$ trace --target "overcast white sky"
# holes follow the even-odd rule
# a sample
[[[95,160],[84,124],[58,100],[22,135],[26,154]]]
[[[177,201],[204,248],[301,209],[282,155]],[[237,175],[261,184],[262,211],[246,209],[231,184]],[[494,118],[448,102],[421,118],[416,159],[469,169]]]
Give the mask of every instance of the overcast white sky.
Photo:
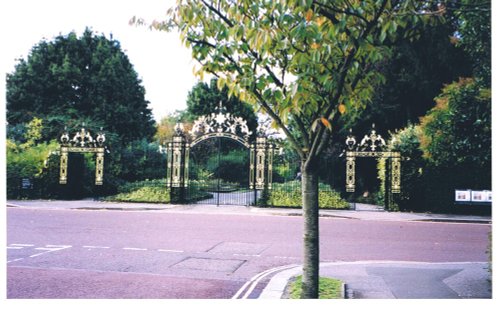
[[[79,36],[87,26],[97,33],[104,33],[108,39],[110,34],[121,43],[122,50],[126,53],[142,81],[146,91],[146,97],[157,121],[170,112],[185,108],[185,103],[188,92],[197,81],[191,71],[195,63],[191,58],[189,50],[182,45],[177,33],[151,31],[145,27],[129,26],[128,22],[132,16],[142,17],[148,20],[161,19],[169,7],[175,4],[175,0],[87,0],[83,1],[69,0],[1,0],[0,4],[2,43],[0,50],[2,64],[1,71],[5,79],[5,74],[13,72],[16,59],[27,57],[31,48],[44,38],[51,40],[59,34],[66,34],[74,30]],[[2,90],[6,86],[2,82]]]

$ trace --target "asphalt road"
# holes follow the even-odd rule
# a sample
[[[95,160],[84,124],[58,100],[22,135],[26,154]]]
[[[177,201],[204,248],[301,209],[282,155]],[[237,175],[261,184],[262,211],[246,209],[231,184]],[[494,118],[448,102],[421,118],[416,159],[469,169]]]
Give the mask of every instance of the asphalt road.
[[[283,266],[300,264],[302,260],[302,218],[285,216],[178,213],[161,211],[52,210],[7,208],[7,298],[14,298],[210,298],[228,298],[244,295],[249,298],[257,297],[272,275],[271,271]],[[332,218],[320,218],[321,262],[358,261],[478,262],[487,262],[488,236],[491,226],[486,224],[463,224],[420,222],[369,221]]]

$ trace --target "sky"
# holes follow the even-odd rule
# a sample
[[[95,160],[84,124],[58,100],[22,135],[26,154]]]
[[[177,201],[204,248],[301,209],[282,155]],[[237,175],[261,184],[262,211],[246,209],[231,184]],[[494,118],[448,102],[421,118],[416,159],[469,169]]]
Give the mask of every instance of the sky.
[[[12,73],[17,59],[28,57],[31,48],[45,38],[50,41],[60,34],[65,35],[72,31],[80,35],[87,26],[97,34],[103,34],[109,39],[111,32],[114,39],[120,42],[122,49],[128,56],[146,91],[146,98],[150,103],[154,118],[158,121],[169,113],[185,108],[188,91],[198,82],[192,72],[195,62],[191,57],[189,49],[182,44],[178,34],[150,30],[146,27],[130,26],[128,22],[133,16],[142,17],[147,20],[164,19],[166,10],[175,4],[175,0],[32,0],[1,0],[0,5],[0,22],[3,42],[0,51],[2,64],[1,69],[2,74]],[[6,85],[2,83],[2,94]]]

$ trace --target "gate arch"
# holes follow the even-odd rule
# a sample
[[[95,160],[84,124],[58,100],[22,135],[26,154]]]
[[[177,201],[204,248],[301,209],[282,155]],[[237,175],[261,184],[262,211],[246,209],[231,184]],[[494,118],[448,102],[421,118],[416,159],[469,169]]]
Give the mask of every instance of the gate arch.
[[[192,128],[189,132],[185,132],[184,127],[181,123],[176,124],[175,130],[175,134],[171,142],[167,142],[167,187],[170,188],[172,202],[178,202],[182,203],[189,202],[186,198],[186,191],[189,186],[189,181],[190,153],[193,147],[204,141],[211,139],[219,139],[226,138],[236,142],[249,150],[249,181],[248,190],[255,190],[270,189],[272,181],[272,158],[274,150],[274,146],[269,142],[265,136],[255,134],[249,130],[246,121],[240,117],[236,117],[229,113],[224,113],[220,104],[217,112],[209,115],[200,116],[194,123]]]

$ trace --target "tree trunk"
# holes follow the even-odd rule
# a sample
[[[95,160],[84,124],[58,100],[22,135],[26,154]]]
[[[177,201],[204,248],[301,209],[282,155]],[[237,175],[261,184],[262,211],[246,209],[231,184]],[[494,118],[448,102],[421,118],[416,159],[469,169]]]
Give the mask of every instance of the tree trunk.
[[[315,163],[311,163],[311,161],[303,161],[301,166],[302,192],[302,199],[304,226],[304,246],[303,270],[301,298],[306,299],[314,299],[318,298],[319,275],[319,211],[318,188],[318,169]]]

